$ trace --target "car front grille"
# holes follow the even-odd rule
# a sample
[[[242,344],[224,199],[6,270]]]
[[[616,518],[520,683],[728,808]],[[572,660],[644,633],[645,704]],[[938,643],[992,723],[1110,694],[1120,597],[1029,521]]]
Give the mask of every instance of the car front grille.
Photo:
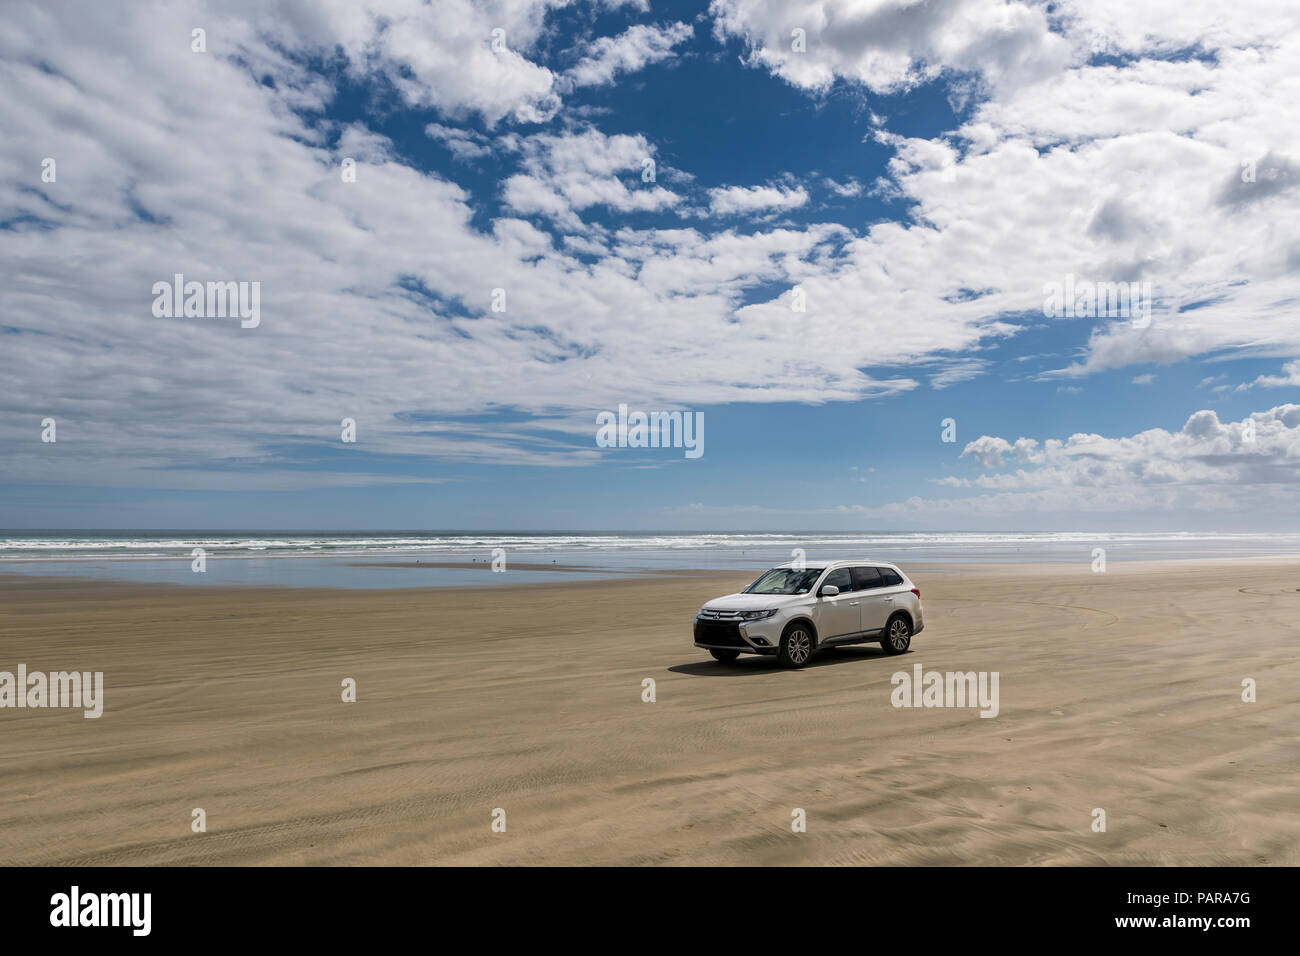
[[[742,620],[741,612],[730,610],[708,609],[702,609],[699,613],[699,618],[706,621],[715,621],[738,622]]]

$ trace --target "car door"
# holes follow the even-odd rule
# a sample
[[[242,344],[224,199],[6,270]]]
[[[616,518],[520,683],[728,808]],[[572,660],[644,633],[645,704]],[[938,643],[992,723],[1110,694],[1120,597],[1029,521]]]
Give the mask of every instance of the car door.
[[[840,568],[831,571],[822,583],[818,591],[830,584],[840,588],[840,594],[833,596],[819,596],[820,606],[819,632],[821,640],[828,640],[856,633],[861,629],[861,615],[859,595],[854,591],[849,568]]]
[[[870,593],[870,601],[864,601],[864,612],[869,615],[870,624],[863,625],[872,630],[882,629],[893,612],[903,606],[898,599],[899,594],[908,591],[900,575],[891,568],[876,568],[881,578],[881,586]]]
[[[852,569],[854,578],[857,583],[861,614],[861,629],[868,632],[878,631],[884,627],[893,606],[889,597],[881,571],[875,567],[856,567]]]

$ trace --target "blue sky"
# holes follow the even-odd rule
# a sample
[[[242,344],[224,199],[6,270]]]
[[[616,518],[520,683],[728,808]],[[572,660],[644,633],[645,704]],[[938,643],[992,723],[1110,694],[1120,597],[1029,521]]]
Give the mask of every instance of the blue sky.
[[[1250,0],[1226,23],[1219,4],[865,0],[716,0],[711,5],[547,0],[306,2],[208,4],[189,1],[73,9],[14,4],[0,49],[9,95],[0,104],[2,306],[0,527],[684,529],[1297,530],[1300,400],[1300,117],[1294,77],[1300,15],[1290,5]],[[597,447],[595,415],[618,407],[704,414],[705,451]],[[259,283],[260,320],[157,316],[152,288],[179,272],[191,281]],[[1092,283],[1148,283],[1149,315],[1045,316],[1046,288],[1070,275]],[[343,418],[356,421],[356,442],[341,441]]]

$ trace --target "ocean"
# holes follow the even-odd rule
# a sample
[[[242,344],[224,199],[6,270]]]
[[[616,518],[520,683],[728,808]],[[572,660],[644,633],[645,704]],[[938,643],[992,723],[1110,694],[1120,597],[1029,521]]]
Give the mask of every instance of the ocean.
[[[759,571],[802,554],[808,562],[859,557],[895,562],[906,569],[936,573],[974,563],[1093,563],[1095,549],[1104,548],[1107,562],[1143,559],[1300,555],[1300,535],[1190,532],[1009,532],[714,532],[218,531],[108,531],[0,530],[0,573],[10,573],[194,585],[248,585],[363,588],[494,586],[565,580],[595,580],[648,571],[695,569]],[[203,572],[195,571],[196,549],[201,549]],[[432,567],[433,562],[468,566]]]

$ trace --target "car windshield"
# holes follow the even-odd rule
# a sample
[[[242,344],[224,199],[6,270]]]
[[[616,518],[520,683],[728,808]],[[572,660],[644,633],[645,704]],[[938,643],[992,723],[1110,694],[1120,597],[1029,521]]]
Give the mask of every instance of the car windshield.
[[[782,595],[792,595],[808,593],[824,569],[812,569],[798,570],[791,568],[775,568],[765,573],[742,593]]]

